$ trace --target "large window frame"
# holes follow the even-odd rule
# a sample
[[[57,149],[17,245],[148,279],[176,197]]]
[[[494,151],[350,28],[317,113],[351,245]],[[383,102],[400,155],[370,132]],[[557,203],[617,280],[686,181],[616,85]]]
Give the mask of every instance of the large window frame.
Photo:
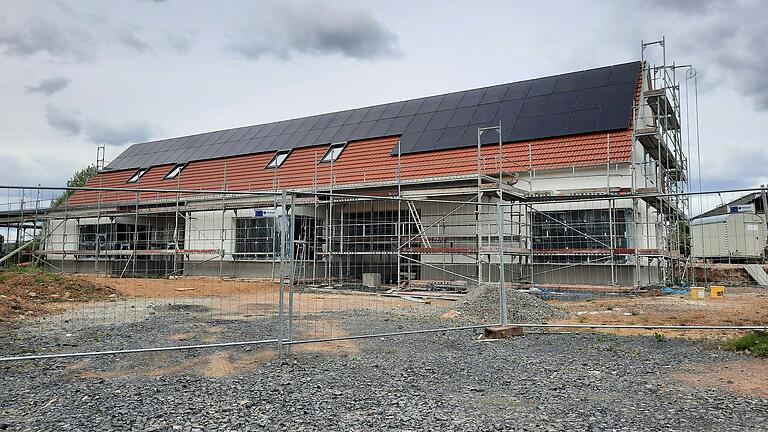
[[[596,209],[575,209],[538,211],[533,214],[533,242],[534,262],[578,262],[593,261],[600,262],[609,256],[611,244],[616,249],[632,248],[632,231],[634,222],[631,209],[623,208],[610,209],[600,208]]]

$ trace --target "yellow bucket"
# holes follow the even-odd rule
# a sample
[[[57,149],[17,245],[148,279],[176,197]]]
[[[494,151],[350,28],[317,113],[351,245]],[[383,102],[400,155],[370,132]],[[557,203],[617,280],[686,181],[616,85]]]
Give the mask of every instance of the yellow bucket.
[[[711,286],[710,289],[710,296],[713,298],[720,298],[724,297],[725,286]]]
[[[706,294],[704,288],[702,287],[692,287],[690,291],[692,299],[697,300],[704,299]]]

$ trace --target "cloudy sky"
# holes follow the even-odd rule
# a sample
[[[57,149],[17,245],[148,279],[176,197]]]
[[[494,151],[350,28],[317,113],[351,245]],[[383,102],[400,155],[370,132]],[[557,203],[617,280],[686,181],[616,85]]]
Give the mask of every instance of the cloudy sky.
[[[114,158],[131,143],[284,119],[637,60],[641,41],[667,37],[667,58],[681,64],[694,64],[698,74],[703,189],[746,187],[768,182],[768,148],[763,133],[768,113],[768,2],[697,0],[634,2],[609,1],[575,2],[498,2],[410,1],[362,2],[340,1],[197,1],[193,0],[59,1],[0,0],[0,184],[62,185],[73,171],[95,161],[97,144],[107,145],[107,160]],[[658,49],[646,53],[657,58]]]

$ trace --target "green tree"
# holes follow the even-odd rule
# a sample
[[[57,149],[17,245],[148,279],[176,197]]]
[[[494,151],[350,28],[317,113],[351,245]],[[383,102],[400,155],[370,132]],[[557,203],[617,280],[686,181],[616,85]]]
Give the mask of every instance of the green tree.
[[[82,187],[99,172],[95,164],[91,164],[80,170],[76,171],[72,177],[67,182],[67,187]],[[66,202],[69,197],[75,192],[71,190],[66,190],[58,197],[52,201],[52,206],[56,207]]]

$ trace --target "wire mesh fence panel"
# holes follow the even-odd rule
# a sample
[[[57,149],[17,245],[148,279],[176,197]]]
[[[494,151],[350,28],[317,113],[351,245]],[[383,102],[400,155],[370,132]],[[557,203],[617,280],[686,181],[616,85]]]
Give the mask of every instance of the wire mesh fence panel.
[[[763,194],[759,189],[708,193],[689,193],[677,198],[669,194],[639,194],[629,197],[590,197],[542,200],[528,203],[532,214],[533,258],[532,283],[539,296],[568,313],[560,322],[572,325],[642,326],[750,326],[765,327],[768,320],[765,310],[768,279],[761,283],[766,266],[766,224]],[[676,212],[672,199],[689,201],[691,208],[690,215]],[[721,333],[716,329],[704,329],[706,335]]]
[[[255,341],[274,341],[277,336],[280,294],[279,286],[272,278],[285,262],[272,245],[277,198],[270,194],[237,194],[214,192],[79,190],[61,199],[64,191],[55,189],[7,189],[1,217],[5,235],[3,265],[0,275],[3,291],[2,319],[12,325],[22,319],[30,320],[45,338],[29,333],[13,339],[5,354],[51,354],[175,347]],[[266,240],[263,232],[238,222],[253,219],[268,220]],[[243,240],[257,245],[238,249]]]
[[[498,272],[489,278],[490,265],[484,254],[498,254],[498,246],[493,252],[488,247],[498,245],[498,233],[495,229],[496,204],[477,205],[476,196],[460,196],[450,199],[404,198],[326,193],[306,193],[295,196],[291,214],[293,251],[290,298],[291,336],[294,340],[321,339],[499,323]],[[473,297],[472,308],[466,301],[466,293],[477,288],[479,283],[485,290],[482,296]],[[477,232],[478,220],[487,228],[493,225],[494,230],[480,239]]]
[[[691,214],[676,212],[668,194],[609,195],[576,197],[511,195],[508,191],[474,186],[445,190],[414,187],[362,194],[317,190],[256,193],[246,191],[85,188],[69,191],[52,188],[5,188],[0,218],[2,229],[2,326],[18,330],[3,348],[4,356],[37,355],[174,348],[229,344],[277,345],[323,340],[330,349],[355,350],[346,340],[363,336],[481,327],[498,323],[584,326],[758,326],[766,324],[766,227],[764,194],[759,190],[686,194]]]

